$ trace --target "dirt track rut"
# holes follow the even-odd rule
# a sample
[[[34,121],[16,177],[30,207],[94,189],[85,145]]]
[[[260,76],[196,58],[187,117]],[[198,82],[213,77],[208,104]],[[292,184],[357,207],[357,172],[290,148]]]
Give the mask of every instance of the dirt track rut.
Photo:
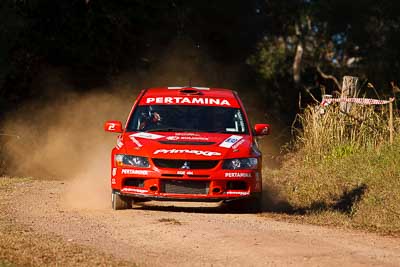
[[[254,214],[222,214],[218,208],[208,207],[197,208],[179,207],[149,207],[118,211],[113,211],[107,207],[88,208],[71,205],[65,199],[69,186],[69,182],[51,181],[34,181],[17,185],[7,196],[14,198],[18,204],[12,209],[11,216],[21,223],[30,227],[38,232],[45,232],[60,237],[67,242],[90,247],[102,253],[111,254],[117,259],[146,266],[265,266],[400,266],[400,240],[356,231],[343,231],[336,229],[282,222]]]

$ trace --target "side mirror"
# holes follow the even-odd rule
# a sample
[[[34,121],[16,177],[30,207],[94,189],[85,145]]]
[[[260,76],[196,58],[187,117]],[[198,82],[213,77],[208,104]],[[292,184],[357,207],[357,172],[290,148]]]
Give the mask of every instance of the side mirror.
[[[269,135],[270,133],[270,125],[268,124],[256,124],[254,127],[255,134],[256,136]]]
[[[122,133],[122,123],[119,121],[106,121],[104,125],[104,130],[110,132],[118,133]]]

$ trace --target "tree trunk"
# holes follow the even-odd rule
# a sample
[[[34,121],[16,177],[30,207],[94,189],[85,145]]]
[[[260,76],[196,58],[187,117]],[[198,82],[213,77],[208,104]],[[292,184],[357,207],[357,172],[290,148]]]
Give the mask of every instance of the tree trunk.
[[[301,41],[299,41],[299,43],[297,45],[296,52],[293,64],[293,79],[295,83],[296,84],[298,85],[300,83],[301,79],[301,67],[303,52],[303,46]]]

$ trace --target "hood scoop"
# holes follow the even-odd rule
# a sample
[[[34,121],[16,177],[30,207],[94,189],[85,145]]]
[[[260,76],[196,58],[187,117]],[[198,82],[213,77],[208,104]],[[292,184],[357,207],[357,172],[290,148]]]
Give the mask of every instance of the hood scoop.
[[[195,89],[191,88],[185,88],[178,91],[182,94],[189,95],[198,95],[202,94],[201,92]]]
[[[212,145],[216,144],[215,142],[199,141],[183,141],[167,140],[159,141],[159,143],[163,144],[176,145]]]

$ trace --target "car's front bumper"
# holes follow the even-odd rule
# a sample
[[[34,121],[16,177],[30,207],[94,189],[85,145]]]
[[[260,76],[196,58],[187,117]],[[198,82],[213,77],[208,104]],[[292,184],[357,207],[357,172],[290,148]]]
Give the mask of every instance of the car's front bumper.
[[[199,172],[195,171],[189,175],[179,175],[172,173],[161,172],[157,173],[147,172],[146,176],[141,175],[142,173],[136,171],[124,172],[117,170],[112,180],[112,187],[113,191],[126,197],[139,198],[145,200],[195,201],[204,202],[211,202],[226,201],[247,198],[251,198],[254,194],[262,191],[261,173],[257,170],[235,171],[218,172],[212,173],[203,171]]]
[[[255,198],[259,197],[261,193],[257,192],[241,196],[223,197],[224,196],[214,197],[199,197],[196,195],[186,196],[188,195],[182,196],[176,196],[178,195],[173,196],[171,195],[167,196],[138,194],[129,194],[123,193],[117,190],[113,190],[113,192],[122,196],[142,201],[149,201],[147,200],[156,201],[173,201],[180,202],[178,201],[187,202],[222,202],[220,201],[227,202],[234,201],[244,199]]]

